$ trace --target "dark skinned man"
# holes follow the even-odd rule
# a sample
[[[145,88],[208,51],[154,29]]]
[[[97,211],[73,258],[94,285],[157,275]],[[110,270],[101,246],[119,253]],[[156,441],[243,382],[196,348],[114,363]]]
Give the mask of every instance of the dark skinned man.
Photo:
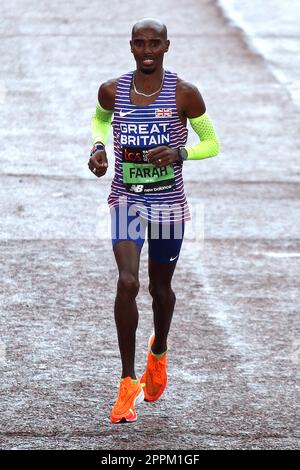
[[[161,396],[167,386],[167,340],[175,305],[176,298],[171,283],[183,240],[185,223],[191,218],[185,195],[182,177],[182,166],[187,161],[213,157],[219,153],[220,146],[201,94],[195,86],[182,80],[174,73],[163,68],[164,56],[170,46],[166,26],[156,19],[147,18],[137,22],[133,27],[130,45],[136,64],[136,69],[115,79],[108,80],[99,87],[98,102],[92,121],[93,147],[88,165],[91,171],[99,178],[107,172],[108,163],[105,147],[112,124],[114,136],[115,172],[108,201],[111,213],[112,229],[112,243],[119,274],[114,309],[122,367],[122,373],[118,395],[110,416],[111,423],[130,422],[137,420],[136,405],[144,399],[149,402],[154,402]],[[139,381],[134,370],[136,329],[138,324],[138,312],[136,300],[139,289],[139,272],[140,254],[145,238],[146,229],[148,234],[148,257],[149,291],[153,300],[152,304],[154,324],[154,332],[150,337],[146,368]],[[199,138],[199,143],[191,147],[186,147],[187,133],[187,118]]]

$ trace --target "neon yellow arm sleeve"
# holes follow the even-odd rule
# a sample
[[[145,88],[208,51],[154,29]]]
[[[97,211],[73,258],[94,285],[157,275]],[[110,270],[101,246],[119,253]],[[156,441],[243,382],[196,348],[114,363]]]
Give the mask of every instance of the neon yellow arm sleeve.
[[[93,145],[97,142],[101,142],[106,145],[109,136],[113,111],[107,110],[101,107],[101,105],[97,102],[95,113],[93,114],[91,123],[92,135]]]
[[[200,139],[200,143],[186,149],[188,153],[187,160],[194,160],[203,159],[215,156],[220,152],[220,144],[217,136],[214,130],[212,122],[208,114],[205,112],[204,114],[198,117],[189,119],[189,121],[194,131],[196,132]]]

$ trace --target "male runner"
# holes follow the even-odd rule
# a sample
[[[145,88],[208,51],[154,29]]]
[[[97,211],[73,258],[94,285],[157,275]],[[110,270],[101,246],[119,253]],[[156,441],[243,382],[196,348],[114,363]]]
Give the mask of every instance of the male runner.
[[[99,178],[106,173],[108,164],[105,147],[112,123],[114,138],[115,172],[108,201],[111,212],[113,249],[119,273],[114,309],[122,367],[122,373],[119,392],[110,417],[112,423],[136,421],[137,417],[135,406],[140,400],[156,401],[162,394],[167,384],[167,339],[173,314],[176,298],[171,286],[171,282],[181,248],[185,223],[190,217],[182,180],[182,165],[185,160],[195,160],[216,156],[219,151],[219,143],[201,95],[196,87],[179,78],[176,74],[163,69],[164,54],[168,51],[170,42],[167,38],[167,27],[159,21],[149,18],[138,21],[133,27],[130,45],[136,64],[136,70],[104,83],[99,87],[97,108],[92,120],[93,147],[88,165],[91,171]],[[150,336],[146,370],[139,381],[134,369],[136,329],[138,322],[138,312],[135,300],[139,290],[139,264],[146,228],[148,229],[149,273],[149,290],[153,300],[154,334]],[[187,118],[201,141],[192,147],[185,148],[188,132],[186,126]]]

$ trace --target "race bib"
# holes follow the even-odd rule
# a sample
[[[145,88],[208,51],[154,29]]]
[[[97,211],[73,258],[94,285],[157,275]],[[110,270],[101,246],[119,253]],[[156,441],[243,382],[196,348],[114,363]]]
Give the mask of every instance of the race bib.
[[[125,184],[127,191],[137,193],[154,193],[172,190],[176,188],[175,178],[173,165],[168,165],[161,168],[157,168],[148,162],[147,153],[147,149],[141,148],[123,147],[122,155],[123,177],[123,183]]]

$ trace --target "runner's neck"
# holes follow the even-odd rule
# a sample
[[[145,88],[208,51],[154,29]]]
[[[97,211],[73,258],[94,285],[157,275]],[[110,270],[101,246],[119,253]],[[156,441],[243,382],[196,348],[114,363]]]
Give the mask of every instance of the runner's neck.
[[[163,83],[164,74],[165,72],[163,68],[156,70],[151,74],[146,74],[139,70],[138,69],[134,72],[133,77],[135,84],[137,90],[142,93],[149,95],[155,92],[159,93],[162,87]]]
[[[158,72],[156,71],[152,74],[147,75],[138,70],[136,70],[133,74],[130,91],[130,99],[132,104],[138,106],[148,106],[156,101],[163,87],[164,70],[162,67]],[[151,94],[156,91],[158,92],[151,96],[145,96],[135,93],[133,83],[133,78],[137,91],[147,94]]]

